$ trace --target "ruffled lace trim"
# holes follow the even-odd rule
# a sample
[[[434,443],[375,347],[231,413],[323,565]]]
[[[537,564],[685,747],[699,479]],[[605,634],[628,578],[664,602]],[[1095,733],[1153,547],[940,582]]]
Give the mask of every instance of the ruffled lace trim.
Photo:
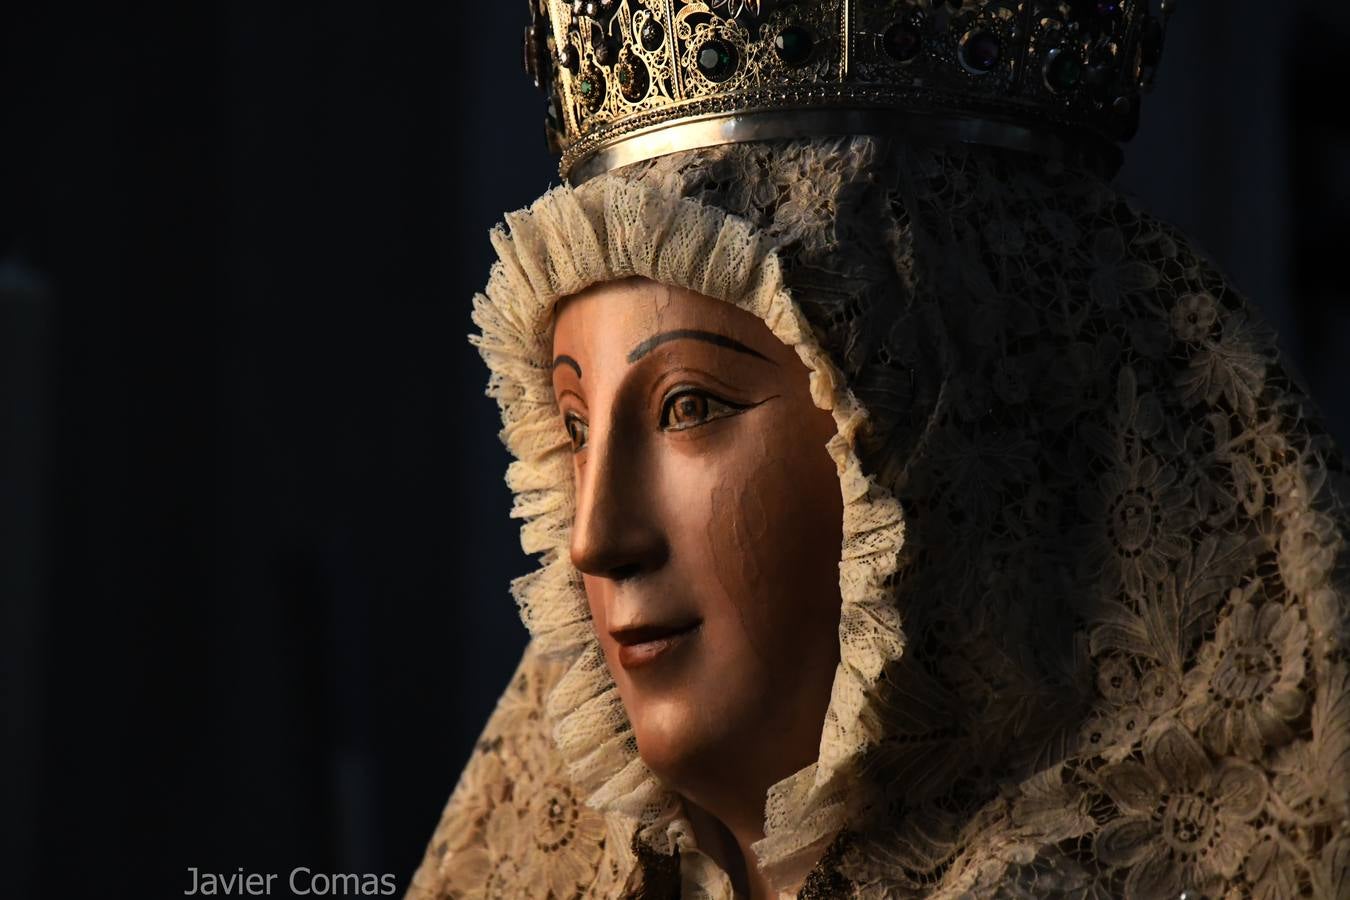
[[[809,370],[813,402],[834,414],[838,432],[827,446],[839,474],[844,507],[840,576],[842,607],[839,632],[841,655],[816,763],[771,788],[766,802],[766,837],[753,847],[762,868],[777,886],[797,882],[848,817],[852,761],[877,738],[865,712],[884,667],[902,654],[904,639],[890,583],[903,539],[903,519],[898,502],[863,471],[854,444],[867,415],[814,335],[785,285],[775,246],[743,220],[692,200],[672,198],[650,187],[610,175],[575,189],[560,187],[540,198],[531,208],[505,217],[510,230],[495,229],[491,238],[499,256],[485,293],[475,298],[473,319],[482,333],[472,339],[492,372],[488,392],[501,406],[504,442],[515,457],[506,477],[515,497],[513,516],[523,519],[522,546],[541,560],[541,568],[513,582],[512,592],[539,651],[566,661],[568,670],[546,700],[555,740],[571,776],[598,810],[632,819],[646,842],[664,854],[692,846],[677,800],[642,763],[616,689],[594,637],[584,590],[568,553],[574,498],[568,442],[557,416],[551,381],[551,310],[557,300],[600,282],[641,276],[730,302],[762,318],[778,338],[795,349]]]

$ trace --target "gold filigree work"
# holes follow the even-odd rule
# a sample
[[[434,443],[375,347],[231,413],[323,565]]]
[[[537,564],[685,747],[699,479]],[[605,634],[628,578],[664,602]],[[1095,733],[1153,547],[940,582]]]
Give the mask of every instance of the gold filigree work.
[[[1137,123],[1139,98],[1160,58],[1168,4],[1155,16],[1152,0],[1093,3],[978,0],[953,5],[943,0],[555,0],[529,0],[534,18],[527,35],[527,66],[550,97],[549,133],[565,175],[577,181],[634,158],[736,140],[859,132],[845,112],[865,109],[896,114],[871,116],[866,127],[879,133],[922,132],[933,119],[982,123],[963,132],[962,140],[1068,154],[1075,145],[1092,156],[1114,161],[1113,143],[1130,138]],[[672,137],[672,129],[716,118],[719,128]],[[605,149],[632,142],[626,152],[595,158]]]

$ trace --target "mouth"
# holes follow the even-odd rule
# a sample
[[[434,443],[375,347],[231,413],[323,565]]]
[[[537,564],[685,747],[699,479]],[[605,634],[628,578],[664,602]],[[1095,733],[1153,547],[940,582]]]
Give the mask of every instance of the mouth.
[[[642,625],[613,630],[610,636],[619,644],[618,661],[625,670],[633,670],[653,663],[693,636],[703,624],[701,618],[683,622],[664,625]]]

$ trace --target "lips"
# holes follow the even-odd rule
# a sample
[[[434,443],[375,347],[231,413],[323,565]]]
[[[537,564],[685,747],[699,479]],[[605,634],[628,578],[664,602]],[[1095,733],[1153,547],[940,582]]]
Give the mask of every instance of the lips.
[[[702,623],[701,618],[688,621],[659,625],[639,625],[610,631],[611,636],[619,645],[618,660],[625,670],[630,670],[652,664],[686,641],[697,632]]]

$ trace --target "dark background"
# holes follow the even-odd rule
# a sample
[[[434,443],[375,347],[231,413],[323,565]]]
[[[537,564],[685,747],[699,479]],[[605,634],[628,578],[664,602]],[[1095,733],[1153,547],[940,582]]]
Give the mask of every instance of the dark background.
[[[0,21],[0,595],[5,731],[0,799],[0,896],[22,898],[181,896],[190,865],[209,870],[393,872],[403,889],[474,740],[526,641],[506,585],[530,565],[519,550],[484,367],[468,345],[470,299],[491,264],[486,228],[557,180],[542,140],[542,104],[518,66],[524,2],[397,4],[329,0],[321,10],[246,0],[199,0],[138,10],[9,3]],[[1350,32],[1350,12],[1338,1],[1187,0],[1176,18],[1160,82],[1120,180],[1149,207],[1192,233],[1274,323],[1343,442],[1350,434],[1350,401],[1340,372],[1350,348],[1350,309],[1344,288],[1350,203],[1350,130],[1336,86]]]

